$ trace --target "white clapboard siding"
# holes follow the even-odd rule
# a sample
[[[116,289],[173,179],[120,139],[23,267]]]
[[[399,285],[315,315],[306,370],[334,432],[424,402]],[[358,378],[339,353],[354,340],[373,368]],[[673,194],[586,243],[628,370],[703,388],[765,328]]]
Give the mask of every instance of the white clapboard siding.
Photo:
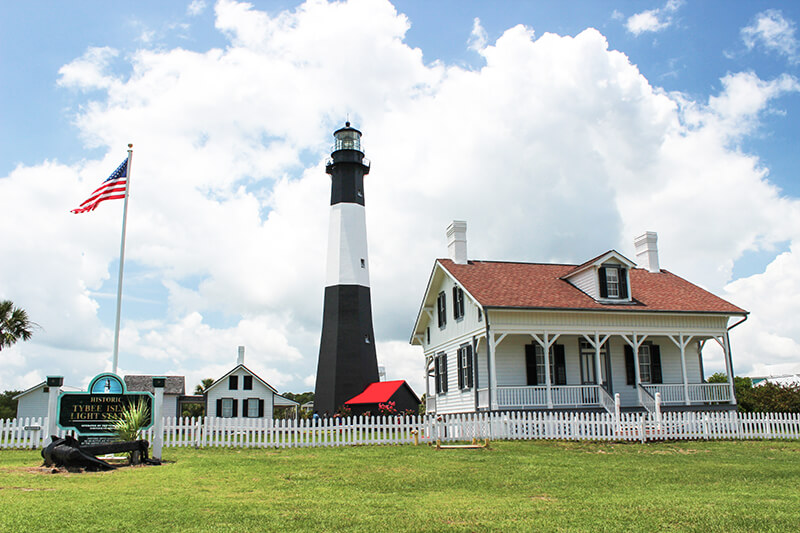
[[[715,412],[664,412],[660,416],[641,413],[623,413],[617,418],[610,414],[601,412],[586,413],[530,411],[488,414],[461,414],[445,416],[379,417],[356,417],[301,420],[194,418],[166,417],[164,421],[164,447],[259,447],[277,448],[407,444],[414,442],[415,433],[421,443],[481,440],[531,440],[536,439],[636,441],[710,439],[800,439],[800,414]],[[29,419],[0,420],[0,448],[40,448],[49,442],[49,436],[44,435],[47,419]],[[153,442],[153,432],[151,427],[141,437]]]

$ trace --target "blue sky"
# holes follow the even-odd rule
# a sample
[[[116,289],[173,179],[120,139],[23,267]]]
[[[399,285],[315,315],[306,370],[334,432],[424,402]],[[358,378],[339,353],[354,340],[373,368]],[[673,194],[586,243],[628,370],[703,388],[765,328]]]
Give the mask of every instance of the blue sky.
[[[126,142],[135,144],[129,262],[126,269],[121,369],[131,373],[183,373],[191,384],[229,369],[238,344],[248,345],[248,361],[280,390],[308,390],[316,363],[326,230],[324,161],[332,132],[348,112],[365,133],[365,147],[375,166],[366,189],[378,354],[390,374],[419,386],[422,361],[407,339],[433,258],[444,255],[443,230],[450,218],[467,218],[474,258],[580,262],[612,247],[629,254],[634,231],[658,230],[664,266],[752,311],[751,319],[737,331],[735,359],[741,372],[800,371],[800,334],[791,297],[800,289],[797,242],[799,72],[798,24],[800,7],[794,2],[476,2],[354,1],[333,7],[325,2],[196,2],[5,2],[0,10],[0,228],[10,235],[25,227],[25,244],[0,244],[0,256],[16,258],[0,267],[0,295],[24,306],[43,327],[33,340],[10,351],[8,368],[0,371],[0,389],[27,388],[48,374],[61,373],[75,386],[107,368],[114,317],[120,205],[107,204],[78,220],[68,212],[124,159]],[[514,202],[527,194],[548,206],[530,218]],[[486,173],[491,173],[496,194],[475,201]],[[784,298],[763,298],[763,288],[777,286]],[[413,161],[398,161],[398,153],[421,154]],[[485,214],[510,211],[507,221]]]

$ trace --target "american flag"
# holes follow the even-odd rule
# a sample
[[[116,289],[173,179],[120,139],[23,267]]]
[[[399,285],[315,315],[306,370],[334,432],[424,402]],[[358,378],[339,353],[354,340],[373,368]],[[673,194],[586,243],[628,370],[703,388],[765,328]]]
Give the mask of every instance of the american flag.
[[[72,213],[82,213],[95,210],[100,203],[106,200],[117,199],[124,199],[127,186],[127,172],[128,158],[126,158],[101,186],[95,190],[89,198],[81,204],[78,208],[71,210]]]

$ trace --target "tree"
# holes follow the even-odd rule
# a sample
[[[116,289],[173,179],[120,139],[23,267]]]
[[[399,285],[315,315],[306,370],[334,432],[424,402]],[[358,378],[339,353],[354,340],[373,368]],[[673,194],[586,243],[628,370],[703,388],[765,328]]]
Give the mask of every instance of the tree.
[[[208,389],[214,382],[214,379],[210,378],[206,378],[201,381],[201,383],[196,386],[194,392],[195,395],[201,395],[205,393]]]
[[[7,419],[12,419],[16,418],[17,406],[18,401],[12,398],[23,391],[11,390],[10,391],[6,391],[0,394],[0,420]]]
[[[203,403],[187,403],[182,406],[181,416],[186,417],[201,417],[205,415],[205,407]],[[214,382],[214,379],[210,378],[205,378],[195,387],[194,392],[195,395],[203,395]]]
[[[752,401],[752,395],[753,387],[751,379],[747,377],[734,376],[734,392],[739,412],[751,412],[755,410]],[[728,383],[728,376],[724,373],[718,372],[708,377],[706,383]]]
[[[11,346],[20,340],[26,341],[30,339],[32,335],[32,329],[37,325],[30,321],[25,310],[14,306],[13,302],[9,300],[0,301],[0,350]]]

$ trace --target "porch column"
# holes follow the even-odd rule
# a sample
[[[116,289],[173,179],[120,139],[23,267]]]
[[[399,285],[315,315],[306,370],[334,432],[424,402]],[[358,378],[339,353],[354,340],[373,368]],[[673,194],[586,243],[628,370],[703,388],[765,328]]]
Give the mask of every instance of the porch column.
[[[429,382],[430,372],[430,361],[428,356],[425,356],[425,394],[426,402],[424,408],[424,413],[427,414],[428,412],[427,403],[430,397],[430,386]]]
[[[490,406],[491,410],[498,410],[499,408],[497,396],[497,383],[496,360],[496,351],[498,343],[493,332],[489,332],[488,345],[490,347],[488,361],[490,380]]]
[[[691,342],[692,336],[684,337],[683,333],[679,333],[677,341],[672,335],[668,336],[680,350],[682,374],[684,389],[684,397],[685,405],[690,405],[690,401],[688,391],[688,379],[685,358],[685,347]]]
[[[548,409],[553,409],[552,390],[550,368],[550,347],[549,334],[545,331],[544,338],[544,346],[545,368],[546,394]]]
[[[601,358],[600,351],[601,345],[598,332],[595,332],[594,339],[595,356],[596,378],[596,384],[602,387],[603,379],[603,371],[601,363]],[[580,360],[578,364],[582,363]]]
[[[731,354],[729,335],[727,329],[723,337],[724,343],[723,347],[726,364],[726,370],[728,374],[728,380],[731,399],[730,404],[736,405],[734,381],[734,373]]]

